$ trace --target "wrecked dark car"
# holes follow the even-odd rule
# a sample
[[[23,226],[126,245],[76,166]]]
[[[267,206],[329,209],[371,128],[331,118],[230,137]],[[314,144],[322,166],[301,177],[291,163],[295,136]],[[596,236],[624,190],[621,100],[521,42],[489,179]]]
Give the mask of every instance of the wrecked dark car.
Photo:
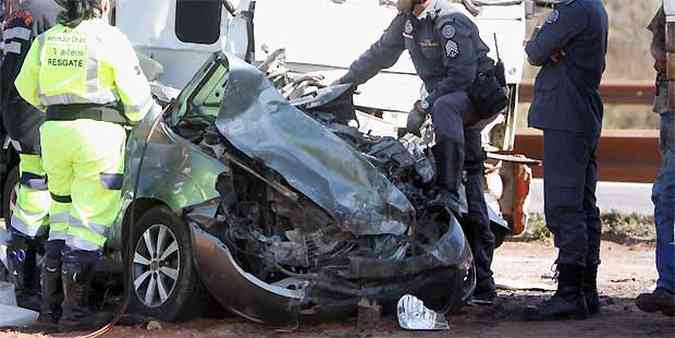
[[[296,325],[303,316],[319,316],[353,312],[361,300],[375,301],[390,310],[404,294],[415,294],[436,311],[457,311],[472,292],[475,284],[472,256],[459,221],[443,211],[426,208],[427,189],[434,177],[433,159],[416,143],[364,134],[345,122],[354,114],[349,90],[344,86],[330,87],[287,101],[261,71],[239,59],[216,52],[160,117],[146,119],[129,142],[124,192],[125,209],[109,243],[111,251],[128,252],[133,309],[162,319],[177,320],[191,316],[211,297],[228,310],[255,321],[283,327]]]

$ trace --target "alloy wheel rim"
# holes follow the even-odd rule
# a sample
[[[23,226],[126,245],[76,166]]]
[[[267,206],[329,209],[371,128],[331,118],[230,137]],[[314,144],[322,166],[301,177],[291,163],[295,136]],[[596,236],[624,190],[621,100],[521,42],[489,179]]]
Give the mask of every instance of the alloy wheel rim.
[[[156,224],[149,227],[138,240],[135,248],[132,269],[133,286],[137,299],[148,308],[156,308],[166,303],[173,293],[177,284],[181,266],[180,267],[181,254],[177,239],[172,230],[163,224]]]

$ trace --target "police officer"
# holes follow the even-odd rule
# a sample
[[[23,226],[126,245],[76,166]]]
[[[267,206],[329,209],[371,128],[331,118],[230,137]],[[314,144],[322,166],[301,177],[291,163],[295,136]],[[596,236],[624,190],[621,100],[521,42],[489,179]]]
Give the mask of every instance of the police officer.
[[[529,126],[544,130],[544,160],[545,210],[547,225],[554,236],[555,244],[559,251],[557,262],[559,276],[557,291],[554,296],[537,307],[529,307],[524,314],[527,320],[546,320],[572,317],[583,319],[599,311],[599,302],[596,282],[600,248],[601,224],[595,196],[597,180],[596,151],[601,131],[603,112],[603,104],[598,90],[605,67],[605,58],[607,47],[608,19],[602,0],[565,0],[559,2],[525,47],[530,64],[542,67],[536,80],[534,101],[530,109]]]
[[[468,197],[470,230],[467,234],[476,260],[478,284],[473,299],[490,304],[496,296],[495,287],[490,268],[494,249],[495,240],[490,228],[482,187],[484,153],[481,144],[480,130],[476,128],[463,129],[467,120],[476,120],[477,110],[470,97],[470,89],[475,82],[481,69],[494,64],[487,56],[489,49],[480,38],[478,29],[470,17],[479,13],[470,0],[398,0],[399,12],[381,38],[353,63],[345,76],[336,83],[351,83],[357,86],[366,82],[381,70],[393,66],[404,50],[408,50],[418,74],[421,78],[429,95],[424,99],[416,102],[409,116],[409,131],[418,132],[421,124],[430,112],[434,124],[437,142],[434,151],[437,164],[437,194],[431,205],[444,208],[459,216],[459,192],[465,160],[467,161],[467,193]]]
[[[64,232],[65,243],[61,273],[64,296],[59,326],[62,330],[84,329],[101,323],[91,312],[88,302],[88,288],[93,276],[94,266],[101,256],[108,232],[120,209],[121,199],[120,193],[126,134],[124,124],[137,122],[156,106],[152,98],[148,82],[140,69],[139,62],[127,38],[118,30],[105,21],[110,9],[110,0],[57,0],[65,10],[59,17],[57,25],[39,36],[33,43],[16,82],[16,89],[26,101],[46,113],[46,120],[40,130],[43,163],[48,177],[48,186],[52,201],[49,211],[50,226]]]
[[[656,256],[656,265],[659,277],[654,292],[641,294],[636,301],[636,305],[642,310],[648,312],[655,312],[659,311],[666,315],[675,316],[675,243],[674,235],[675,213],[675,129],[672,110],[669,106],[669,96],[667,67],[668,63],[666,49],[666,17],[662,6],[647,28],[653,33],[651,51],[655,61],[655,69],[657,73],[657,94],[653,111],[661,115],[661,135],[660,139],[663,162],[659,175],[653,187],[653,194],[652,198],[655,206],[654,218],[656,223],[657,233]]]
[[[9,0],[5,3],[7,16],[3,30],[5,56],[0,72],[2,88],[2,118],[5,129],[19,155],[20,182],[15,209],[8,223],[11,235],[8,245],[8,259],[11,276],[17,291],[18,300],[21,306],[32,308],[39,308],[39,300],[34,289],[38,289],[40,277],[36,272],[36,254],[42,242],[39,238],[46,236],[48,231],[48,221],[47,216],[50,200],[40,153],[39,128],[44,120],[44,114],[25,101],[18,95],[14,82],[36,34],[54,24],[61,7],[50,0]],[[63,246],[63,240],[56,240],[55,236],[46,246],[46,261],[50,263]],[[42,289],[48,293],[50,283],[45,283],[47,290]]]

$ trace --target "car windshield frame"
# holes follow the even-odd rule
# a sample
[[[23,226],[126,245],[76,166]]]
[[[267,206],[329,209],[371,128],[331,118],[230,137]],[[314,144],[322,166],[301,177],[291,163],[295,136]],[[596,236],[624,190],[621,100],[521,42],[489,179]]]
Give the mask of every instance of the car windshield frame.
[[[169,126],[174,127],[187,118],[196,117],[206,117],[214,121],[217,118],[222,100],[222,92],[226,87],[228,82],[230,67],[229,62],[225,54],[221,52],[215,52],[209,59],[195,74],[192,79],[182,91],[176,100],[176,104],[173,109],[168,110],[166,119]],[[209,107],[214,109],[212,116],[197,113],[205,103],[212,96],[221,96],[218,100],[217,106]],[[221,70],[222,75],[215,74]]]

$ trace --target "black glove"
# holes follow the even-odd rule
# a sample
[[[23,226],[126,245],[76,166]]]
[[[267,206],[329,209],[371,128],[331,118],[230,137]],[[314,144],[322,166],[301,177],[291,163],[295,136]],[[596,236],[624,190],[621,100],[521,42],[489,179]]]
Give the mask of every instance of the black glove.
[[[423,106],[422,101],[417,101],[411,111],[408,115],[406,128],[408,132],[417,136],[421,137],[420,129],[426,120],[429,113]]]

